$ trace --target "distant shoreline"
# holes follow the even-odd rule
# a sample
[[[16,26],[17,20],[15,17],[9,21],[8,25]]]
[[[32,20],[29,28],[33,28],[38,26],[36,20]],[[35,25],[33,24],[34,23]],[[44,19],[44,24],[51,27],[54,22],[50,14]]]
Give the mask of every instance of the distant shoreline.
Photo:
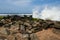
[[[15,13],[0,13],[0,16],[4,16],[11,15],[33,15],[31,14],[27,14]]]

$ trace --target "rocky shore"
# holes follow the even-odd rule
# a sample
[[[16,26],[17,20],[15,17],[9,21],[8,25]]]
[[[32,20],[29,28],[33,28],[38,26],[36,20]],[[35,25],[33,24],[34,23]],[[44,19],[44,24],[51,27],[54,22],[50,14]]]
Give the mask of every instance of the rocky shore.
[[[7,15],[9,16],[5,16],[1,18],[0,16],[0,40],[56,40],[60,40],[60,37],[59,39],[60,36],[59,37],[58,35],[60,35],[60,26],[60,22],[57,21],[47,20],[40,19],[32,18],[32,16],[28,16],[24,15],[25,16],[19,16],[15,15],[11,16]],[[56,38],[56,39],[51,36],[56,36],[57,35],[58,36]],[[55,35],[53,34],[57,34]],[[50,33],[49,34],[49,32],[50,32]],[[51,32],[52,32],[52,33],[51,34]],[[45,35],[45,36],[44,37],[44,35]],[[45,38],[46,36],[46,39]],[[52,39],[50,39],[50,38],[51,38]]]

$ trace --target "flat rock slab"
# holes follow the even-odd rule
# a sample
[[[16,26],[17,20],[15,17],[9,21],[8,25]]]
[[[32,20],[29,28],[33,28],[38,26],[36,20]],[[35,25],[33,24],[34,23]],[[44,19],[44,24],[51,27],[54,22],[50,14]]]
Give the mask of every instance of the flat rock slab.
[[[39,40],[60,40],[60,35],[59,34],[55,34],[53,31],[53,29],[46,29],[48,30],[44,30],[36,33],[39,38]]]

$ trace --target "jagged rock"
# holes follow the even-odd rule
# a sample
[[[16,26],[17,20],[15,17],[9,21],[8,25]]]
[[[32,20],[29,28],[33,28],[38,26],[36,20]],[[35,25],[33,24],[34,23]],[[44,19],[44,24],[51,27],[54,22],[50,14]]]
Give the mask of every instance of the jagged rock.
[[[43,29],[47,29],[49,27],[47,23],[43,23],[42,26]]]
[[[0,28],[0,33],[2,34],[6,34],[7,35],[11,33],[5,28]]]
[[[0,33],[4,34],[8,34],[7,33],[5,28],[0,28]]]
[[[19,25],[23,24],[24,23],[20,20],[18,21]]]
[[[11,28],[11,24],[5,24],[4,26],[5,28],[9,28],[10,29]]]
[[[53,32],[54,33],[58,35],[60,35],[60,29],[55,29],[54,27]]]
[[[11,23],[13,24],[12,25],[16,24],[16,21],[15,21]]]
[[[22,39],[24,40],[28,40],[28,34],[22,34]]]
[[[15,40],[15,37],[12,35],[10,35],[6,38],[9,40]]]
[[[7,40],[7,38],[2,36],[0,36],[0,40]]]
[[[11,28],[9,29],[11,34],[14,34],[18,32],[19,26],[20,25],[11,25]]]
[[[1,28],[4,24],[1,20],[0,22],[0,26]]]
[[[31,40],[39,40],[39,39],[36,34],[33,33],[31,34],[30,35]]]
[[[28,22],[24,22],[24,25],[29,26],[31,26]]]
[[[26,27],[24,25],[20,25],[19,30],[21,33],[25,33],[26,31]]]
[[[5,24],[5,20],[3,19],[0,21],[4,24]]]
[[[21,38],[21,40],[30,40],[31,39],[31,40],[39,40],[38,37],[34,33],[39,32],[39,31],[42,31],[42,29],[48,29],[48,28],[56,28],[53,30],[53,32],[60,35],[60,33],[59,33],[60,31],[58,29],[60,29],[60,22],[57,22],[57,21],[55,22],[55,21],[51,21],[51,20],[42,20],[42,19],[35,20],[34,21],[32,19],[29,19],[29,17],[26,16],[25,17],[21,17],[16,15],[15,16],[9,16],[9,17],[8,16],[2,19],[2,20],[0,20],[0,32],[2,34],[8,35],[8,40],[20,40],[20,38]],[[17,33],[21,33],[21,35],[20,34],[19,35]],[[53,40],[52,38],[50,40]],[[57,38],[56,40],[58,40]],[[20,37],[20,36],[22,36]],[[21,38],[21,37],[23,37]],[[10,38],[10,39],[9,39]],[[23,39],[22,39],[23,38]],[[5,39],[6,40],[6,39]],[[55,40],[55,39],[54,39]]]
[[[60,29],[60,24],[55,24],[55,28]]]

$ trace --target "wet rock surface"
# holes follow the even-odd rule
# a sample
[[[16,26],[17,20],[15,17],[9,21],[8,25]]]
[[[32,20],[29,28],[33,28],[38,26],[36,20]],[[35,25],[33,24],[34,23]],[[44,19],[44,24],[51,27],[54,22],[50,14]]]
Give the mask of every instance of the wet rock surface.
[[[30,15],[30,17],[25,16],[23,17],[15,15],[13,16],[7,16],[0,20],[0,40],[60,40],[60,22],[48,20],[44,20],[40,19],[36,20],[38,19],[33,19]]]

